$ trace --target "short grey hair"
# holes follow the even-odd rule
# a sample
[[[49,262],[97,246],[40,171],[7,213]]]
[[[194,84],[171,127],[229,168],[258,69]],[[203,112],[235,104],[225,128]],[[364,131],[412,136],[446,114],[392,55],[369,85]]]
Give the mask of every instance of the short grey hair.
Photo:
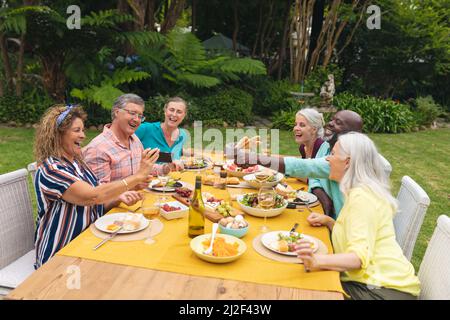
[[[324,119],[322,113],[321,113],[316,110],[312,108],[306,108],[299,110],[296,115],[297,116],[302,115],[300,116],[306,117],[305,118],[311,126],[317,129],[317,136],[322,138],[324,135],[324,126],[325,124]]]
[[[118,97],[115,101],[112,108],[111,113],[111,117],[113,121],[115,117],[114,112],[118,109],[123,109],[128,103],[132,103],[143,106],[144,109],[145,107],[145,103],[143,99],[139,96],[135,94],[129,93],[128,94],[124,94]]]

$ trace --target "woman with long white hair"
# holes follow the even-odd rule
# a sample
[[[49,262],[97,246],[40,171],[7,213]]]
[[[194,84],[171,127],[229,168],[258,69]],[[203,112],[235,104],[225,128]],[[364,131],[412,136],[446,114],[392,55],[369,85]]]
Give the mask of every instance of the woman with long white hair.
[[[309,242],[301,240],[296,248],[299,257],[303,260],[306,270],[333,270],[341,272],[341,279],[343,287],[352,299],[416,299],[420,292],[419,281],[414,272],[414,268],[404,255],[401,248],[396,241],[393,220],[397,207],[396,199],[391,195],[388,179],[385,173],[375,145],[366,135],[360,133],[352,132],[347,134],[340,136],[327,160],[330,164],[330,179],[339,182],[340,188],[345,197],[344,205],[336,221],[325,215],[314,213],[308,217],[308,222],[313,226],[327,226],[332,233],[332,241],[335,254],[326,255],[313,253]]]

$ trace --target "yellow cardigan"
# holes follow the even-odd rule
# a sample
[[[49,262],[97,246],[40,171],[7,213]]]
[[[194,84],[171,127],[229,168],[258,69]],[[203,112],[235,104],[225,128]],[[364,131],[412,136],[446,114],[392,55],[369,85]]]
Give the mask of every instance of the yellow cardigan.
[[[414,272],[414,267],[403,254],[402,250],[396,240],[393,222],[394,211],[388,202],[367,188],[358,187],[350,190],[332,232],[332,240],[335,253],[346,253],[353,252],[357,254],[361,261],[361,269],[349,271],[341,273],[341,281],[354,281],[367,284],[370,286],[390,288],[418,296],[420,292],[420,283]]]

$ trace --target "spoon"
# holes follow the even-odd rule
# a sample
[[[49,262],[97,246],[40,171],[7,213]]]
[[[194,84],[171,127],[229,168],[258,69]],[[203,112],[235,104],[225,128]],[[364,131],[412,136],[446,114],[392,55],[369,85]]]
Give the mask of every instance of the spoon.
[[[203,252],[203,254],[208,255],[212,253],[213,249],[213,244],[218,227],[218,223],[214,223],[212,229],[212,234],[209,248]]]

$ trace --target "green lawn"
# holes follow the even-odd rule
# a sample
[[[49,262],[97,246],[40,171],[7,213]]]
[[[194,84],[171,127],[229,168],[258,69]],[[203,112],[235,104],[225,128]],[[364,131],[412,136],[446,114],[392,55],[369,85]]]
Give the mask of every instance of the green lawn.
[[[377,145],[380,151],[390,162],[393,168],[391,178],[394,196],[398,193],[401,177],[407,174],[421,185],[431,198],[431,204],[427,212],[415,249],[412,261],[417,271],[436,223],[437,217],[442,214],[450,215],[450,172],[449,168],[450,156],[450,129],[441,129],[430,131],[424,131],[413,133],[390,135],[392,134],[374,134],[370,135]],[[34,161],[32,152],[34,136],[34,129],[0,127],[0,174],[26,167],[30,163]],[[280,154],[298,155],[298,149],[290,131],[280,131]],[[86,142],[90,141],[98,132],[88,130]]]

